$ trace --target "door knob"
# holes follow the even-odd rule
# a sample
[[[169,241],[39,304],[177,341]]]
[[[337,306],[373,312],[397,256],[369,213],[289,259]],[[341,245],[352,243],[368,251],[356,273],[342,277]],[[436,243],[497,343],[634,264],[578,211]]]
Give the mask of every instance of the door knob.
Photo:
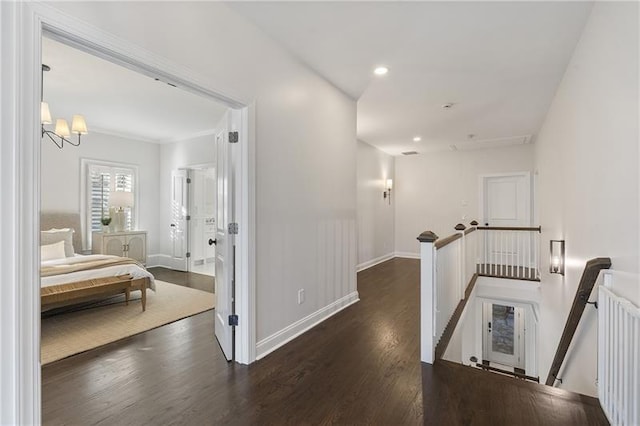
[[[212,246],[210,245],[215,245],[217,241],[212,239],[209,239],[208,242],[209,245]]]

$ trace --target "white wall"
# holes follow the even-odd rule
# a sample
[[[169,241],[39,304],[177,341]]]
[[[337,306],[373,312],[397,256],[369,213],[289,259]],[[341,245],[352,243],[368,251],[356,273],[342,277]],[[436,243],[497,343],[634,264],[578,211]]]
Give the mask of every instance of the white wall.
[[[480,220],[479,191],[479,175],[484,174],[529,171],[533,171],[533,146],[528,144],[500,148],[464,151],[451,151],[411,156],[396,156],[395,167],[394,195],[396,204],[395,223],[396,234],[395,239],[396,252],[401,255],[419,255],[419,244],[416,238],[422,231],[431,230],[442,238],[454,233],[454,226],[458,223],[463,223],[468,227],[471,220]]]
[[[159,241],[158,250],[149,254],[153,257],[149,260],[155,264],[170,267],[170,263],[162,262],[167,256],[172,256],[172,244],[170,236],[171,212],[171,172],[179,168],[210,163],[215,163],[215,134],[190,139],[185,141],[160,145],[159,187],[159,201],[157,212],[159,219]]]
[[[542,228],[543,263],[542,268],[543,309],[541,313],[541,375],[546,377],[586,261],[597,256],[611,256],[614,269],[635,277],[637,303],[640,299],[638,284],[639,229],[638,86],[638,7],[636,2],[622,3],[596,3],[542,127],[535,145],[536,165],[538,171],[540,219]],[[564,380],[560,387],[592,395],[596,395],[596,311],[588,305],[565,363],[559,375]],[[548,261],[544,251],[550,239],[566,239],[567,268],[565,276],[548,274]]]
[[[355,280],[356,244],[356,103],[323,79],[302,65],[251,24],[220,2],[147,2],[97,3],[79,2],[75,3],[51,3],[56,7],[119,37],[192,70],[207,87],[249,102],[255,101],[256,177],[256,220],[257,334],[259,354],[263,354],[322,317],[357,297]],[[306,288],[306,302],[300,306],[296,303],[299,288]]]
[[[152,254],[159,247],[157,206],[159,202],[158,184],[160,151],[159,145],[155,144],[92,132],[83,137],[80,147],[68,146],[60,149],[47,138],[42,139],[41,164],[41,210],[80,213],[81,168],[80,163],[82,158],[118,162],[138,166],[138,185],[139,197],[137,229],[148,231],[148,249]]]
[[[391,204],[383,196],[386,179],[394,179],[394,157],[389,155],[374,147],[362,141],[358,141],[357,158],[357,197],[358,219],[358,270],[367,267],[392,256],[394,252],[394,213],[396,204],[393,189]]]

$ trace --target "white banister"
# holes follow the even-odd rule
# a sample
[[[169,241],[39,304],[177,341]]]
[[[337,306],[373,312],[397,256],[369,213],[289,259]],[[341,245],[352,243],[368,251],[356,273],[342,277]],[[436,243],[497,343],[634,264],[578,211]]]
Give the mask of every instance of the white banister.
[[[465,227],[460,224],[455,227],[458,232],[442,240],[438,240],[438,236],[428,230],[417,237],[420,242],[421,264],[421,361],[428,363],[433,363],[435,359],[435,349],[459,303],[465,296],[466,287],[476,272],[476,266],[478,259],[477,235],[469,237],[477,232],[473,229],[465,231]]]
[[[611,424],[623,426],[640,425],[640,309],[624,298],[617,295],[606,284],[599,287],[598,308],[598,395],[603,409]]]
[[[421,286],[421,361],[426,363],[433,364],[435,353],[434,334],[435,336],[435,315],[436,309],[435,300],[435,250],[434,243],[438,237],[433,232],[427,231],[421,234],[418,238],[420,242],[421,266],[420,274]]]
[[[540,242],[540,228],[519,227],[478,227],[476,232],[478,232],[477,241],[478,259],[476,271],[480,274],[489,276],[533,280],[539,280],[540,276],[539,258]]]

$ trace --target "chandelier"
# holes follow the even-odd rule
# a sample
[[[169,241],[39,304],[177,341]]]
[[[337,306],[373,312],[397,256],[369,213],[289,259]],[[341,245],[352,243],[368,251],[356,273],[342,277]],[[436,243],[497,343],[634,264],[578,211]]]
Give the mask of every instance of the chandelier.
[[[74,146],[79,146],[81,141],[81,135],[88,134],[85,118],[81,115],[73,115],[72,119],[71,132],[69,129],[68,120],[57,118],[54,131],[45,129],[45,125],[53,123],[48,103],[43,100],[44,85],[43,84],[43,73],[51,69],[48,65],[42,64],[41,79],[41,117],[42,139],[46,135],[58,148],[62,149],[65,142]],[[77,135],[77,142],[72,140],[70,137],[72,133]]]

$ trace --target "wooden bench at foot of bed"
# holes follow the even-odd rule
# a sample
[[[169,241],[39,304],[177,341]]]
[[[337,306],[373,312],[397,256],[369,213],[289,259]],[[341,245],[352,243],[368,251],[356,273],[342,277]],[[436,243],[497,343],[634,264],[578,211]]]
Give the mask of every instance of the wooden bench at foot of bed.
[[[126,303],[128,304],[131,290],[141,290],[142,310],[146,311],[146,289],[149,284],[149,278],[143,278],[133,279],[128,275],[122,275],[120,276],[100,278],[58,285],[49,286],[41,288],[41,306],[43,307],[47,305],[73,302],[74,300],[111,293],[125,293]]]

